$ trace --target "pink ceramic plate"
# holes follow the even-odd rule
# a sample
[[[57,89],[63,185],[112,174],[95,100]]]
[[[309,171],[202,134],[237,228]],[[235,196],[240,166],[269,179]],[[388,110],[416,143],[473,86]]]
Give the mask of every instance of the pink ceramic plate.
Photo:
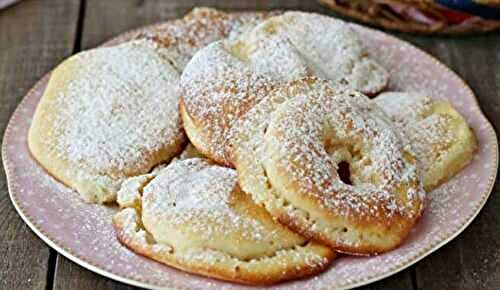
[[[388,253],[375,257],[341,257],[323,274],[308,279],[273,285],[268,289],[322,289],[349,288],[366,284],[393,274],[413,264],[453,239],[473,220],[485,203],[493,187],[498,167],[498,145],[494,130],[482,113],[472,91],[456,74],[427,54],[407,43],[381,32],[358,26],[354,26],[362,35],[369,49],[391,73],[390,90],[422,90],[437,98],[446,98],[463,114],[477,135],[480,145],[480,149],[471,164],[454,178],[429,194],[428,206],[423,217],[402,246]],[[43,170],[31,157],[26,142],[27,134],[33,114],[46,85],[48,76],[44,76],[26,96],[16,110],[7,127],[2,149],[10,194],[13,203],[22,218],[40,238],[65,256],[84,267],[103,275],[123,282],[143,287],[162,289],[250,289],[251,287],[208,279],[178,271],[135,254],[119,244],[115,237],[110,218],[117,209],[83,203],[76,193],[56,181]],[[130,38],[130,32],[108,43],[116,43]]]

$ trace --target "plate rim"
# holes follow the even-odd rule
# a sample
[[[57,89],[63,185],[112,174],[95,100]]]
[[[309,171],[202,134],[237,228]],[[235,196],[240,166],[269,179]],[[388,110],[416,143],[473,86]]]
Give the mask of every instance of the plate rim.
[[[412,258],[408,258],[403,264],[383,274],[340,285],[336,289],[350,289],[378,281],[393,275],[413,265],[441,248],[462,233],[472,222],[483,208],[492,192],[498,175],[499,157],[499,145],[496,132],[491,122],[484,113],[474,92],[464,80],[455,72],[432,55],[411,43],[384,32],[358,24],[347,22],[355,28],[365,30],[378,36],[392,41],[396,41],[427,56],[430,60],[448,72],[450,76],[460,82],[474,100],[475,106],[487,127],[487,138],[491,138],[494,144],[495,165],[488,180],[488,185],[481,194],[481,200],[474,210],[454,232],[441,241],[432,243],[426,248],[416,252]],[[184,289],[190,289],[182,286],[162,286],[114,273],[103,268],[72,253],[43,232],[39,225],[33,222],[16,199],[11,168],[11,162],[7,153],[7,146],[13,123],[27,99],[50,75],[50,71],[40,78],[23,97],[10,117],[3,136],[1,152],[10,200],[21,218],[37,236],[49,246],[73,262],[91,271],[108,278],[131,285],[151,289],[171,290]],[[151,29],[179,18],[174,18],[168,20],[144,26],[121,33],[96,47],[110,45],[145,30]],[[247,11],[252,13],[257,11]]]

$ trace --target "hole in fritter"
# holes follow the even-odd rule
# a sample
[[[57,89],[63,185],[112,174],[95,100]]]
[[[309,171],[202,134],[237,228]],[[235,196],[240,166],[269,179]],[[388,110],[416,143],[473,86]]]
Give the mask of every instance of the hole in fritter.
[[[351,175],[350,174],[349,163],[344,161],[343,161],[339,163],[338,166],[337,172],[342,182],[343,182],[346,184],[352,185],[352,182],[350,178]]]
[[[348,230],[345,226],[343,229],[342,227],[342,232],[344,233],[348,232]]]

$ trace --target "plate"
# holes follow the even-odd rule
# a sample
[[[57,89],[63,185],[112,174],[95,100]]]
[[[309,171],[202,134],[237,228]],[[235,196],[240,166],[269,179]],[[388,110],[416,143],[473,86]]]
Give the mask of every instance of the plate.
[[[391,73],[390,90],[424,91],[436,98],[447,98],[466,119],[475,132],[480,144],[478,153],[465,169],[448,182],[428,194],[428,205],[424,214],[403,245],[393,251],[374,257],[340,257],[322,274],[306,279],[288,282],[266,287],[266,289],[342,289],[360,286],[387,277],[412,265],[450,241],[465,229],[481,210],[493,188],[498,168],[498,145],[495,131],[483,114],[471,89],[453,72],[428,54],[405,42],[382,32],[352,24],[353,28],[360,33],[365,44],[373,54]],[[118,243],[111,224],[111,216],[116,212],[116,208],[84,203],[75,192],[59,183],[44,171],[31,156],[27,144],[27,134],[34,112],[46,86],[49,76],[45,75],[24,98],[15,111],[6,129],[2,149],[10,196],[13,204],[22,218],[37,235],[50,246],[71,260],[94,272],[119,281],[137,286],[158,289],[256,289],[252,287],[214,280],[182,272],[137,255]],[[105,43],[109,45],[129,40],[133,33],[129,32]],[[142,29],[151,29],[156,26],[150,26]]]

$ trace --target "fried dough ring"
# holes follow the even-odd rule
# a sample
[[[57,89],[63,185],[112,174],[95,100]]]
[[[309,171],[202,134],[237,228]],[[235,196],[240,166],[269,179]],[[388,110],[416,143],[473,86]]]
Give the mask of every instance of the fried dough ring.
[[[35,114],[30,130],[28,140],[30,151],[40,164],[52,175],[65,184],[79,192],[83,199],[89,202],[101,203],[114,202],[121,184],[126,178],[147,173],[152,167],[169,160],[180,152],[186,139],[177,107],[179,99],[177,87],[184,66],[197,50],[216,40],[237,35],[254,26],[273,13],[228,13],[206,8],[197,8],[181,19],[173,20],[152,29],[142,31],[132,36],[133,41],[110,47],[101,47],[82,52],[66,60],[53,71],[46,89]]]
[[[374,101],[378,105],[388,114],[391,119],[404,135],[404,139],[412,148],[419,163],[423,177],[424,188],[428,191],[432,190],[452,177],[465,167],[472,159],[478,148],[478,142],[472,130],[468,125],[466,121],[449,102],[442,100],[433,100],[424,93],[386,92],[378,96]]]
[[[334,252],[329,248],[314,242],[310,242],[274,221],[267,211],[253,202],[250,197],[239,189],[235,170],[217,166],[204,159],[194,158],[174,162],[152,174],[136,177],[125,182],[118,199],[120,206],[124,209],[114,216],[113,223],[119,240],[133,251],[173,267],[208,277],[248,284],[268,284],[307,276],[321,271],[327,267],[334,258]]]
[[[389,75],[379,64],[372,59],[354,30],[345,22],[317,14],[297,12],[287,12],[282,15],[271,17],[237,39],[215,42],[200,50],[189,62],[181,77],[181,113],[188,137],[198,150],[211,159],[226,166],[233,166],[227,149],[234,132],[233,126],[237,120],[243,118],[249,110],[267,96],[270,90],[288,82],[312,76],[317,76],[358,89],[369,94],[377,93],[387,85]]]
[[[326,82],[315,80],[303,80],[273,91],[270,99],[262,102],[249,112],[250,117],[241,124],[232,148],[232,153],[242,189],[251,195],[256,202],[264,205],[275,218],[302,235],[316,239],[341,252],[364,255],[377,254],[397,247],[405,238],[423,210],[425,194],[416,165],[416,160],[407,149],[403,148],[403,142],[387,116],[365,96],[333,87]],[[338,164],[343,161],[349,162],[352,186],[343,182],[337,172]]]

